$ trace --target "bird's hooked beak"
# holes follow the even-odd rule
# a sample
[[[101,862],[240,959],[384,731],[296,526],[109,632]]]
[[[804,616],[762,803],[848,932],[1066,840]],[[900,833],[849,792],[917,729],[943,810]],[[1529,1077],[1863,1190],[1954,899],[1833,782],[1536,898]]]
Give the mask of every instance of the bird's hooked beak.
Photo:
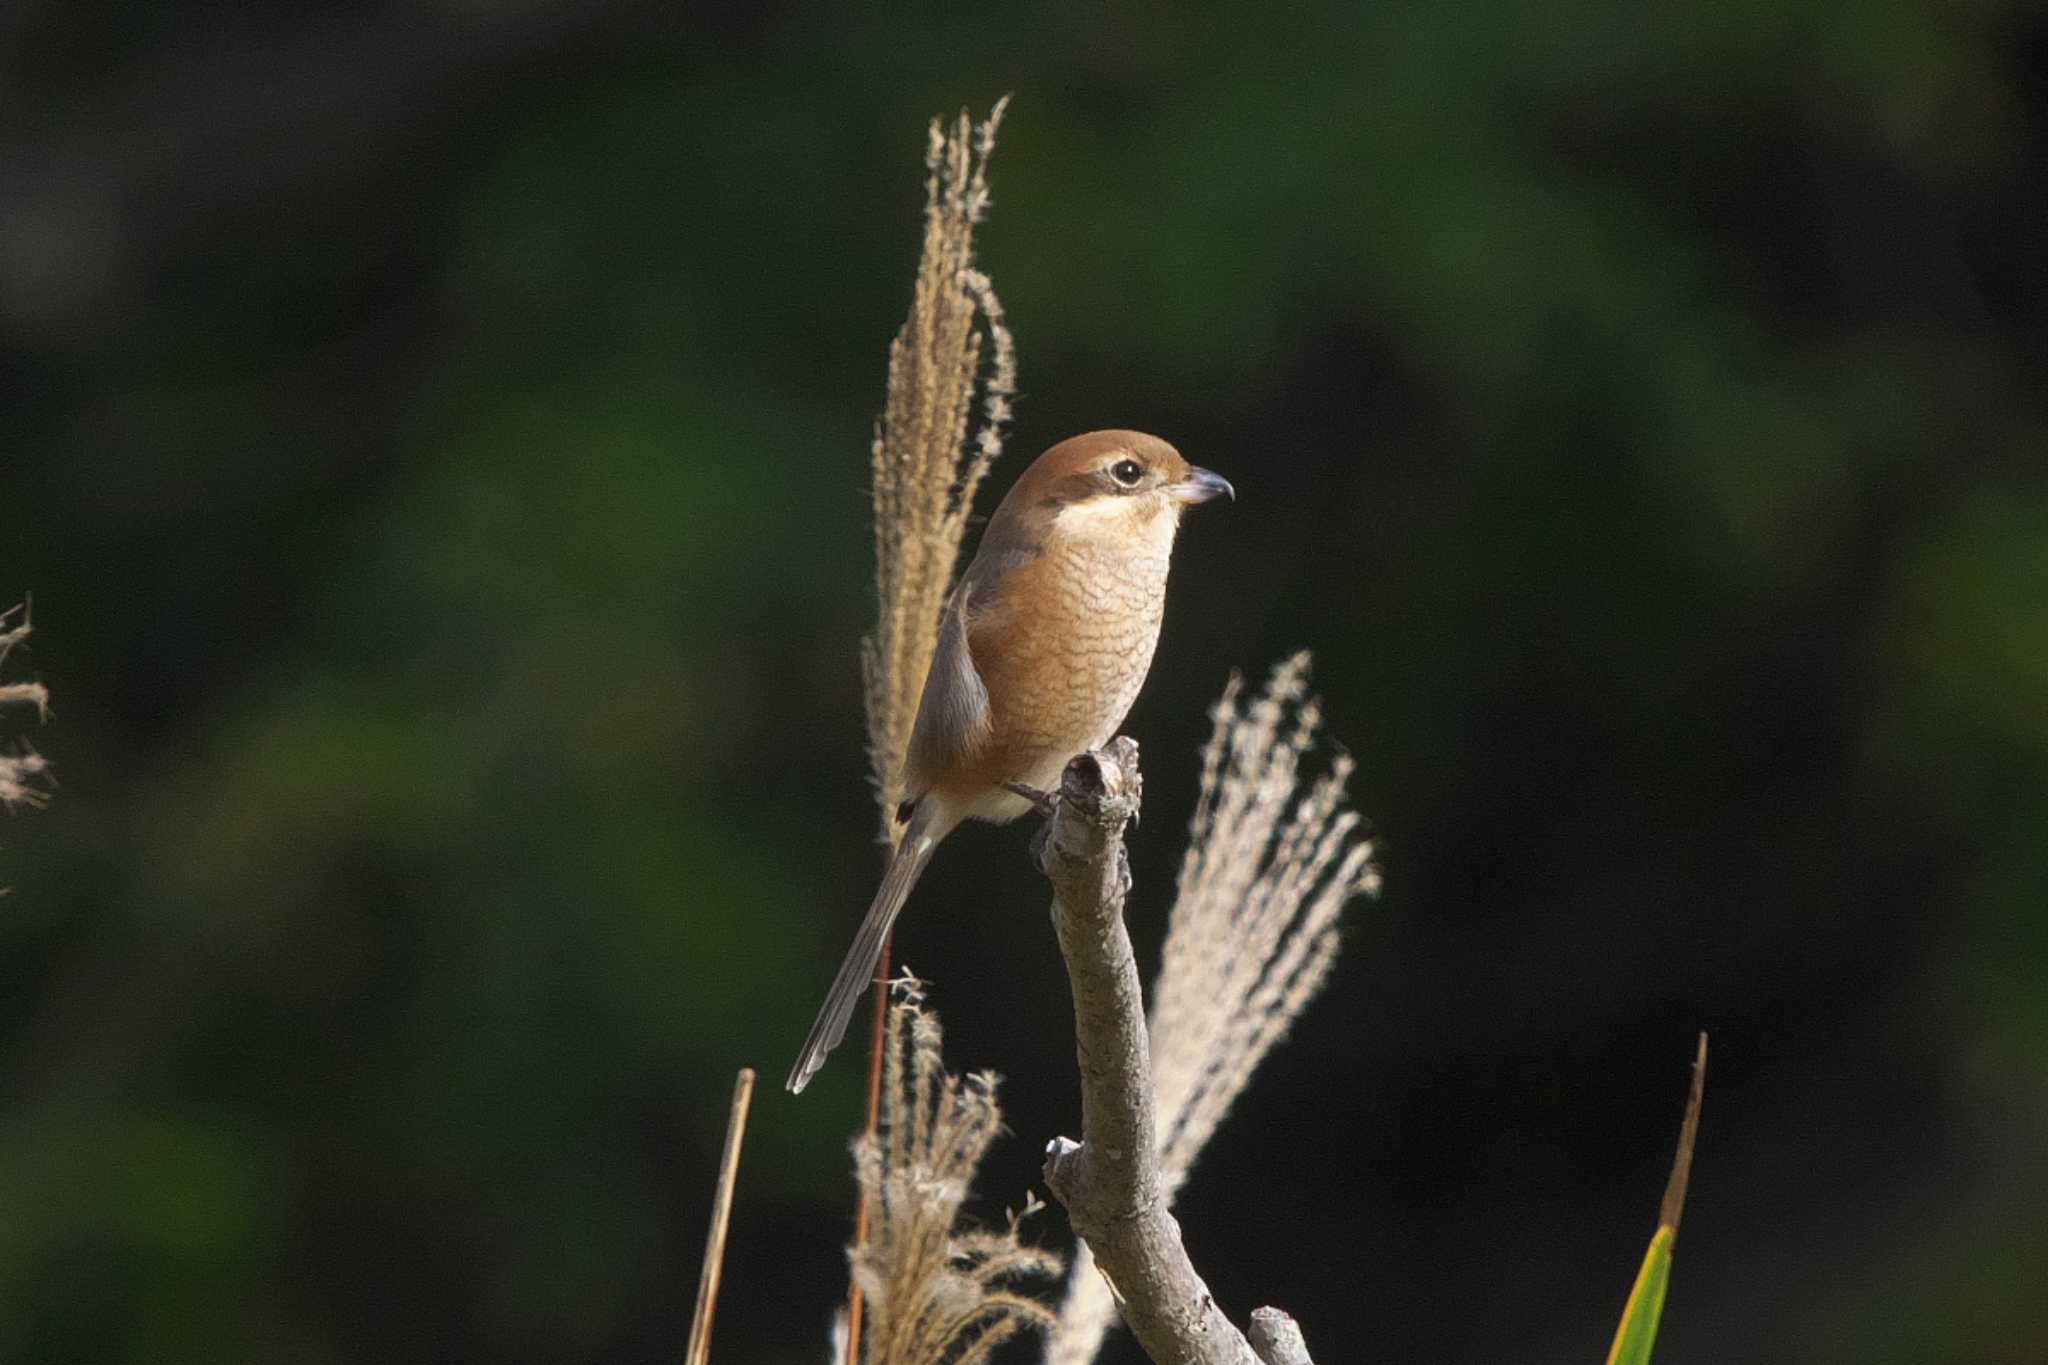
[[[1200,504],[1221,495],[1228,496],[1234,501],[1234,488],[1228,480],[1209,470],[1199,467],[1190,467],[1188,478],[1165,486],[1164,491],[1178,502],[1189,505]]]

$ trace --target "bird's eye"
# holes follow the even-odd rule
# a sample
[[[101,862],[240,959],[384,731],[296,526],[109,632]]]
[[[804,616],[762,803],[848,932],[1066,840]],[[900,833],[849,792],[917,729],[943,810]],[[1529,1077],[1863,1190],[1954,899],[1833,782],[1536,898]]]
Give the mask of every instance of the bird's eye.
[[[1125,487],[1134,487],[1143,476],[1143,468],[1136,460],[1124,459],[1111,466],[1109,472],[1114,480]]]

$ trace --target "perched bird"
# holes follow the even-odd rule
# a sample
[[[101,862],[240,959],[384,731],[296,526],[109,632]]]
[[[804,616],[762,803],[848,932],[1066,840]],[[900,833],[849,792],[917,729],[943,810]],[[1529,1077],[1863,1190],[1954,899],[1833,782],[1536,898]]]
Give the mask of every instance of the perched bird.
[[[1054,787],[1068,759],[1111,739],[1141,689],[1157,643],[1172,545],[1183,509],[1235,490],[1222,476],[1191,465],[1167,441],[1135,431],[1107,430],[1079,435],[1049,448],[1025,470],[991,517],[975,555],[948,601],[908,747],[902,814],[906,829],[786,1083],[800,1093],[844,1035],[851,1011],[873,976],[883,941],[940,841],[967,817],[998,823],[1018,818]]]

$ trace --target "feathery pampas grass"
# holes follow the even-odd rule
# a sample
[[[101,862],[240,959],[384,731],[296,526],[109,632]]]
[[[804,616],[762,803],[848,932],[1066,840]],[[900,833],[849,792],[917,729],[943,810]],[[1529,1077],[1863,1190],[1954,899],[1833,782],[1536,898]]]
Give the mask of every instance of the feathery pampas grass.
[[[911,307],[890,348],[885,404],[871,444],[873,523],[876,545],[877,626],[861,647],[868,752],[882,840],[893,846],[902,829],[895,813],[905,798],[903,771],[909,740],[976,490],[1000,452],[1016,381],[1016,354],[992,282],[974,266],[974,231],[991,202],[985,171],[1007,101],[1004,97],[980,124],[961,112],[948,129],[935,119],[928,128],[923,240]],[[849,1294],[842,1332],[851,1341],[836,1357],[847,1365],[861,1338],[863,1305],[857,1278]],[[868,1127],[872,1134],[877,1118],[880,1036],[870,1057]],[[856,1220],[855,1246],[864,1245],[872,1202],[863,1196]],[[886,975],[890,948],[885,940],[879,970]],[[877,997],[876,1032],[881,1033],[883,1002]]]
[[[999,1231],[961,1228],[960,1210],[982,1157],[1003,1125],[993,1073],[956,1076],[944,1071],[940,1022],[923,1008],[921,983],[906,975],[893,982],[885,1049],[882,1118],[877,1132],[855,1140],[856,1177],[875,1214],[866,1244],[849,1249],[854,1274],[869,1307],[861,1359],[871,1365],[978,1365],[1021,1330],[1049,1328],[1054,1316],[1047,1305],[1018,1291],[1018,1285],[1059,1276],[1062,1259],[1019,1240],[1019,1222],[1040,1206],[1032,1200]]]
[[[910,312],[890,347],[886,404],[872,444],[873,508],[879,605],[877,628],[862,646],[869,756],[885,836],[893,842],[905,754],[976,489],[1000,452],[1016,381],[1015,349],[990,279],[973,265],[973,233],[990,203],[986,169],[1007,97],[977,126],[962,112],[948,131],[935,119],[929,128],[923,247]]]
[[[1264,1057],[1321,988],[1338,949],[1338,919],[1347,902],[1380,889],[1373,842],[1360,836],[1361,816],[1347,808],[1345,788],[1354,763],[1340,750],[1323,775],[1303,784],[1300,764],[1315,745],[1321,717],[1318,701],[1306,694],[1310,655],[1302,651],[1276,665],[1262,694],[1241,704],[1242,679],[1234,674],[1212,712],[1213,732],[1204,752],[1200,791],[1149,1015],[1162,1185],[1170,1198]],[[1079,1251],[1046,1358],[1049,1365],[1089,1365],[1115,1315],[1112,1294],[1083,1246]]]
[[[15,752],[0,752],[0,808],[12,809],[22,805],[41,806],[48,797],[38,783],[47,774],[47,762],[25,745]],[[0,612],[0,662],[32,632],[27,605],[23,605]],[[41,683],[0,684],[0,705],[24,705],[34,707],[39,719],[47,719],[49,694]]]

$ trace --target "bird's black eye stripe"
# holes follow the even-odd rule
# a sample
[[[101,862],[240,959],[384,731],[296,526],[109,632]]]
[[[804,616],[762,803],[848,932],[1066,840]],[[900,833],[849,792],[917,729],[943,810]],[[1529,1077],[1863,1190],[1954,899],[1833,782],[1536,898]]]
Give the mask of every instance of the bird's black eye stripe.
[[[1134,486],[1141,480],[1143,473],[1142,467],[1136,460],[1124,459],[1111,466],[1109,472],[1116,482],[1126,487]]]

